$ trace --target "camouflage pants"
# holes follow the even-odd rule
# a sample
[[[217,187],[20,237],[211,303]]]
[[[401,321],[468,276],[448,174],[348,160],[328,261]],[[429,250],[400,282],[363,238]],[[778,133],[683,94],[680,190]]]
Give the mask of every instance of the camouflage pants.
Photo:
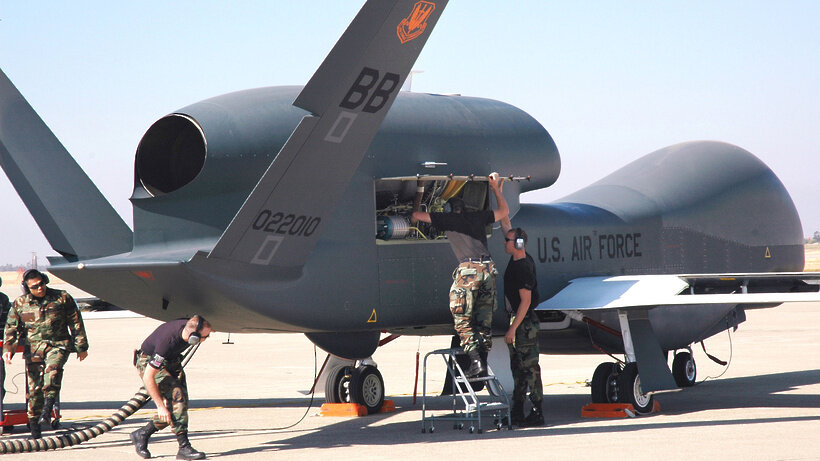
[[[514,383],[512,405],[522,407],[529,388],[529,398],[535,408],[540,408],[543,397],[543,389],[539,361],[539,348],[537,338],[538,327],[533,318],[533,314],[529,313],[517,329],[513,344],[508,344],[510,355],[510,362]],[[514,316],[510,319],[510,325],[514,320]]]
[[[492,318],[496,303],[496,272],[493,262],[485,263],[464,262],[459,265],[453,273],[454,281],[450,290],[450,309],[454,319],[455,332],[460,336],[460,344],[466,353],[477,349],[490,350],[492,343]]]
[[[171,363],[165,368],[160,369],[155,376],[155,381],[168,409],[170,411],[172,419],[172,431],[176,434],[184,433],[188,431],[188,397],[186,380],[185,375],[181,367],[181,363],[178,361]],[[140,376],[142,378],[150,357],[144,354],[140,354],[136,366]],[[154,425],[158,430],[162,430],[170,424],[163,422],[155,415],[152,421]]]
[[[25,354],[25,359],[27,374],[27,385],[28,395],[27,414],[29,419],[39,418],[43,409],[45,398],[58,398],[60,390],[64,367],[69,355],[67,350],[41,343],[33,343]]]

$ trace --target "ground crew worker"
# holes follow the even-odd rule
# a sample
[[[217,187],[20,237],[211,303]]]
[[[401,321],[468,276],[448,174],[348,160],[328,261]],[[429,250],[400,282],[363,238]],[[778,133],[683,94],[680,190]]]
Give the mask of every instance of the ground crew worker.
[[[527,233],[521,228],[512,228],[509,219],[501,221],[505,235],[505,252],[511,255],[504,276],[504,292],[510,323],[505,339],[509,349],[511,370],[514,381],[511,416],[512,424],[520,426],[540,426],[544,424],[542,409],[543,391],[539,361],[538,330],[538,320],[534,311],[539,299],[534,260],[526,251]],[[533,409],[525,419],[523,409],[528,389]]]
[[[194,449],[188,439],[188,396],[186,378],[181,364],[183,352],[191,345],[195,345],[206,338],[214,331],[210,323],[201,316],[197,316],[169,321],[156,328],[143,342],[140,349],[135,352],[135,365],[148,393],[157,406],[157,415],[146,426],[131,433],[130,437],[138,455],[146,459],[152,457],[147,448],[149,437],[155,432],[171,425],[179,445],[176,459],[204,459],[207,455]]]
[[[501,192],[502,181],[495,172],[488,177],[489,185],[495,195],[498,206],[497,210],[466,211],[464,202],[459,198],[452,198],[447,202],[450,207],[450,213],[430,213],[417,211],[413,213],[413,219],[433,224],[438,231],[444,231],[459,264],[453,274],[454,281],[450,290],[450,309],[453,316],[455,329],[460,338],[460,344],[469,357],[471,363],[466,373],[467,377],[475,377],[483,374],[486,370],[486,358],[492,344],[492,315],[496,305],[496,271],[487,246],[486,226],[508,216],[508,206]]]
[[[0,329],[4,329],[10,307],[10,302],[8,296],[0,291]],[[3,414],[3,402],[5,395],[4,380],[5,382],[5,362],[0,359],[0,418]],[[0,278],[0,286],[2,286],[2,278]]]
[[[77,357],[81,361],[87,357],[88,343],[81,314],[73,298],[65,291],[48,288],[49,278],[36,269],[30,269],[23,274],[23,289],[25,294],[16,299],[9,312],[4,331],[3,360],[9,365],[19,342],[25,345],[24,355],[26,364],[28,396],[27,413],[32,439],[41,438],[41,424],[49,426],[53,407],[60,390],[64,367],[70,352],[77,352]]]

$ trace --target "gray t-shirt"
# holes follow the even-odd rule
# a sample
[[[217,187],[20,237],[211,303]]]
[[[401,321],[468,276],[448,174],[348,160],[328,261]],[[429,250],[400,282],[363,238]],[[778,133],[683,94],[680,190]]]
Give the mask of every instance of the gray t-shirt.
[[[485,229],[486,225],[494,222],[494,213],[491,209],[477,212],[449,213],[430,213],[431,223],[436,229],[444,232],[456,257],[460,261],[466,258],[472,258],[489,257]]]

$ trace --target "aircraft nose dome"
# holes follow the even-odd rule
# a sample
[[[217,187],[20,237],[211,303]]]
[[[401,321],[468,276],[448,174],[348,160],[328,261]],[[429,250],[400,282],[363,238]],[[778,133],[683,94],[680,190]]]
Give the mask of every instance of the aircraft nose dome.
[[[171,114],[160,119],[149,128],[141,140],[137,149],[135,164],[137,177],[144,188],[154,197],[172,192],[188,184],[200,173],[206,160],[207,148],[205,137],[198,123],[190,117],[180,114]]]

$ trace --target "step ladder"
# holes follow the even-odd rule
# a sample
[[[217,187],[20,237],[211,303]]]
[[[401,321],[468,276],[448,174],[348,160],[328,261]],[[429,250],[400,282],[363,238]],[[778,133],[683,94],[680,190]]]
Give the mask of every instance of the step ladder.
[[[440,421],[452,421],[454,429],[463,429],[467,426],[470,433],[477,432],[482,433],[484,424],[492,422],[499,431],[504,425],[512,430],[509,399],[500,382],[487,364],[487,376],[468,379],[458,362],[457,357],[465,354],[461,348],[451,348],[435,350],[425,355],[423,369],[422,422],[422,433],[435,432],[435,422]],[[442,357],[453,384],[452,389],[452,412],[442,415],[433,416],[431,411],[427,410],[427,366],[428,358],[433,355]],[[478,395],[470,383],[484,383],[488,395]]]

